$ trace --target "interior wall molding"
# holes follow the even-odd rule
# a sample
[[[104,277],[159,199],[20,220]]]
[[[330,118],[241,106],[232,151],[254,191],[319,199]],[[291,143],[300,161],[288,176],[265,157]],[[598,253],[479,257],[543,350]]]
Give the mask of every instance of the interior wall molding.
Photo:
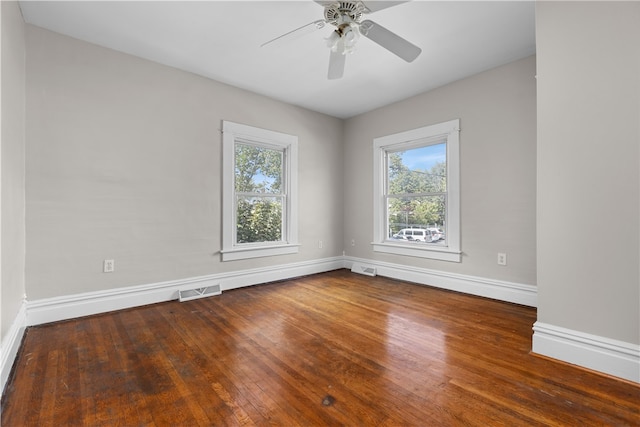
[[[26,301],[23,301],[17,314],[5,337],[1,344],[0,351],[0,390],[4,391],[4,388],[9,378],[13,365],[18,353],[24,334],[26,327],[27,310],[26,305]]]
[[[27,313],[26,326],[30,326],[64,320],[178,299],[179,291],[189,289],[220,285],[222,291],[248,286],[324,272],[343,268],[343,257],[332,257],[318,260],[244,270],[136,286],[36,300],[27,302]]]
[[[180,290],[219,285],[223,291],[237,288],[324,272],[344,268],[350,268],[356,263],[375,266],[378,275],[500,300],[535,307],[537,303],[537,290],[535,286],[439,271],[350,257],[335,257],[318,260],[265,267],[129,287],[35,300],[26,302],[26,326],[30,326],[64,320],[177,299]]]
[[[537,286],[517,283],[467,275],[446,272],[372,260],[350,257],[345,257],[345,268],[352,268],[353,264],[360,264],[374,268],[378,275],[411,282],[464,293],[533,307],[537,307]]]
[[[640,345],[624,342],[561,327],[538,321],[532,326],[534,330],[532,348],[532,352],[545,356],[635,382],[640,383]]]

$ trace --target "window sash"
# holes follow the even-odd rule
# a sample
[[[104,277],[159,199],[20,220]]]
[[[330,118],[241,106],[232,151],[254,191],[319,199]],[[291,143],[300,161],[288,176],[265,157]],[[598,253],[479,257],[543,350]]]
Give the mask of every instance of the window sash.
[[[374,251],[457,262],[461,262],[460,235],[459,146],[459,119],[374,139],[374,238],[372,244]],[[389,202],[391,198],[427,196],[439,196],[445,196],[444,228],[445,244],[418,245],[397,240],[389,239]],[[446,144],[446,191],[399,194],[392,194],[389,190],[389,158],[390,154],[430,145],[444,143]]]
[[[297,185],[297,146],[298,138],[295,136],[226,121],[223,121],[222,141],[223,155],[222,165],[223,177],[222,248],[220,252],[224,261],[297,253],[299,245],[298,240]],[[276,150],[282,153],[281,175],[280,193],[248,191],[244,192],[236,191],[235,183],[236,175],[236,144],[241,144]],[[246,242],[238,242],[238,197],[266,198],[277,198],[281,204],[280,238],[274,241]]]
[[[403,193],[393,193],[391,190],[391,157],[393,154],[402,153],[418,149],[430,147],[437,145],[444,145],[445,151],[447,153],[446,146],[447,146],[446,139],[442,139],[440,136],[436,138],[424,138],[417,141],[407,142],[400,143],[401,147],[390,147],[384,148],[385,163],[385,167],[384,171],[385,175],[385,182],[384,191],[385,195],[402,195],[439,193],[435,191],[427,192]],[[447,184],[446,173],[448,169],[448,160],[446,154],[445,155],[445,177],[442,192],[447,192]],[[427,172],[410,169],[411,174],[412,173],[430,174]]]
[[[260,193],[236,193],[235,202],[235,219],[234,242],[234,246],[262,245],[272,243],[282,243],[287,242],[286,229],[286,215],[287,209],[286,209],[288,201],[286,196],[282,195],[275,195]],[[241,219],[238,217],[241,200],[247,200],[247,199],[270,200],[268,199],[276,200],[276,204],[279,208],[280,222],[279,220],[278,230],[279,238],[275,239],[250,241],[239,241],[238,237],[239,233],[238,229],[241,224]]]

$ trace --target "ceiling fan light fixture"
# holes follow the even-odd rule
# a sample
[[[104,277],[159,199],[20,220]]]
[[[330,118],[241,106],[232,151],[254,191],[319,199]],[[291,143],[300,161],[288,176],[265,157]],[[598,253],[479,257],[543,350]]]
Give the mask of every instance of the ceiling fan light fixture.
[[[357,24],[353,23],[343,25],[333,32],[330,35],[326,40],[328,46],[332,52],[336,52],[344,55],[348,53],[352,53],[355,49],[355,46],[360,36]]]
[[[336,31],[334,31],[325,39],[328,47],[333,51],[337,51],[337,46],[340,41],[341,37],[337,29]]]
[[[355,45],[359,38],[360,34],[357,25],[353,23],[344,28],[342,37],[346,47],[353,49]]]

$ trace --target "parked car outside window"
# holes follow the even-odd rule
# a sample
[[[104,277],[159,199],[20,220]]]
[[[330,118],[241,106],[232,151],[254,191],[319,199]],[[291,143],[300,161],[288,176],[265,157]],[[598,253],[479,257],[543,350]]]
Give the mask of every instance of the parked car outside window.
[[[431,243],[439,240],[439,236],[434,235],[431,230],[427,229],[419,228],[406,228],[401,230],[397,233],[392,236],[392,238],[398,240],[402,240]]]
[[[428,231],[429,229],[436,240],[440,240],[444,239],[444,232],[438,228],[428,228]]]

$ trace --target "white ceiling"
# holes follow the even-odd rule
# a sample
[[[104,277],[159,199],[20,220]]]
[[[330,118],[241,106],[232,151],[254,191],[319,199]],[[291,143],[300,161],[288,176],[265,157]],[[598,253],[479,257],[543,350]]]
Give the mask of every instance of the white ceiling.
[[[66,35],[164,64],[339,118],[347,118],[412,96],[535,53],[534,3],[530,1],[410,1],[365,16],[422,48],[422,53],[413,63],[407,63],[366,38],[360,38],[355,52],[347,57],[344,77],[339,80],[327,80],[329,52],[324,40],[332,30],[330,25],[281,46],[260,47],[262,43],[323,17],[323,7],[311,0],[279,1],[257,1],[21,1],[20,5],[26,22]]]

